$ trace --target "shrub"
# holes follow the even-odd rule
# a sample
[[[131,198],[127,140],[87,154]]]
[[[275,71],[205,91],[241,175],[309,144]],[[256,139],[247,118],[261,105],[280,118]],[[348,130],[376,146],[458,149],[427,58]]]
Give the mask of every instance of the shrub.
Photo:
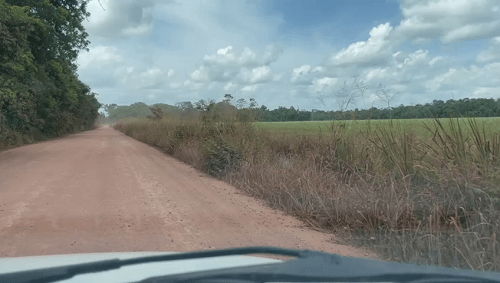
[[[217,140],[211,140],[207,141],[204,147],[203,154],[205,161],[205,168],[208,173],[213,176],[220,178],[224,177],[228,172],[233,171],[238,169],[243,159],[243,155],[242,151],[232,146],[222,139]]]

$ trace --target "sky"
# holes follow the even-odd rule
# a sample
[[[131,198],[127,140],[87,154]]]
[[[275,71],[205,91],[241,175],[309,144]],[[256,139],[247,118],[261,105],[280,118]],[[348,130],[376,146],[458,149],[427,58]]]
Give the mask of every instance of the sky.
[[[500,1],[494,0],[211,0],[91,0],[88,6],[91,16],[83,23],[89,35],[89,52],[81,51],[77,61],[80,80],[89,85],[102,104],[128,105],[136,102],[174,104],[181,102],[213,99],[219,102],[228,92],[237,100],[254,98],[258,104],[274,109],[280,106],[303,109],[338,110],[342,101],[335,96],[345,83],[350,87],[355,77],[368,87],[363,97],[359,97],[347,108],[385,107],[388,103],[377,95],[377,86],[384,85],[387,94],[391,97],[390,106],[423,104],[438,100],[470,98],[500,98]]]

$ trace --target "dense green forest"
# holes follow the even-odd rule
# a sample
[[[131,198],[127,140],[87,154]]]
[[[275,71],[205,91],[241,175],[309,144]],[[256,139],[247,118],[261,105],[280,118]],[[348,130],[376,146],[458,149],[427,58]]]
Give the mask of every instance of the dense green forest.
[[[86,50],[89,43],[82,21],[90,15],[87,11],[87,1],[79,0],[0,0],[0,145],[16,145],[44,139],[93,128],[101,106],[91,89],[78,79],[76,59],[80,50]]]
[[[276,109],[270,110],[264,105],[258,107],[256,102],[252,99],[248,104],[244,99],[239,99],[236,103],[232,103],[231,96],[226,95],[226,99],[214,105],[218,106],[225,104],[229,104],[232,108],[242,110],[251,110],[255,115],[258,121],[276,122],[279,121],[313,121],[336,120],[345,119],[349,120],[356,119],[360,120],[373,119],[410,119],[431,118],[468,117],[500,117],[500,99],[471,99],[449,100],[445,102],[441,100],[435,100],[431,103],[423,105],[419,104],[412,106],[407,106],[401,105],[397,107],[383,108],[358,109],[343,111],[327,111],[317,110],[309,111],[297,109],[293,107],[288,108],[284,107],[280,107]],[[125,118],[137,118],[156,117],[153,112],[155,108],[161,109],[164,114],[177,116],[181,115],[187,117],[199,114],[200,105],[206,104],[208,102],[202,100],[196,103],[186,102],[182,102],[175,105],[161,104],[156,104],[149,106],[145,103],[139,102],[126,106],[119,106],[115,104],[111,104],[104,105],[104,109],[107,115],[101,114],[100,119],[101,123],[112,123]]]
[[[319,110],[309,111],[300,110],[293,107],[288,108],[282,107],[272,110],[268,110],[264,105],[259,109],[260,121],[306,121],[313,120],[318,121],[335,119],[336,120],[344,119],[351,120],[356,119],[360,120],[373,119],[409,119],[432,118],[467,117],[496,117],[500,116],[500,99],[470,99],[466,98],[458,100],[449,100],[445,102],[441,100],[435,100],[431,103],[423,105],[419,104],[412,106],[407,106],[401,105],[397,107],[378,108],[374,107],[367,109],[357,109],[345,111],[323,111]]]

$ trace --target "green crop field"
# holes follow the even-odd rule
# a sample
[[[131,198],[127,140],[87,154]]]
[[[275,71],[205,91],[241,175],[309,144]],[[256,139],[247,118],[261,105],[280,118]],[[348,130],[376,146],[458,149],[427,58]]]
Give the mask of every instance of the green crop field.
[[[391,120],[351,120],[347,121],[315,121],[293,122],[256,122],[257,128],[271,131],[271,132],[287,134],[300,134],[304,135],[313,134],[327,134],[332,132],[332,128],[339,128],[343,124],[345,129],[349,132],[365,132],[370,128],[373,130],[382,127],[389,127],[391,124]],[[431,129],[435,127],[434,120],[432,119],[393,119],[392,124],[396,129],[404,130],[407,132],[414,132],[421,136],[430,136],[430,132],[426,129],[424,125],[428,125]],[[486,132],[500,132],[500,117],[493,117],[491,118],[476,118],[475,120],[480,128],[485,127]],[[439,119],[445,128],[449,129],[449,119]],[[459,118],[460,123],[465,126],[468,123],[466,118]],[[465,131],[464,135],[469,134]],[[468,127],[464,127],[466,130]]]

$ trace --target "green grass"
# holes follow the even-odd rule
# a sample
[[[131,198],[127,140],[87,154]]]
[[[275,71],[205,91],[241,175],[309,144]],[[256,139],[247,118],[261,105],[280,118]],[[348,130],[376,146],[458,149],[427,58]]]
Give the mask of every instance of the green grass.
[[[332,132],[332,121],[302,121],[298,122],[257,122],[256,125],[257,129],[262,129],[277,133],[288,134],[311,135],[324,134],[328,134]],[[411,131],[423,138],[429,138],[432,134],[423,126],[426,125],[433,127],[433,119],[393,119],[392,123],[397,127]],[[349,132],[365,132],[370,128],[375,129],[378,127],[388,127],[391,122],[390,120],[350,120],[348,121],[333,121],[337,124],[345,123],[345,129]],[[487,132],[500,132],[500,117],[494,117],[490,118],[476,118],[477,123],[480,128],[484,126]],[[443,123],[447,131],[448,129],[449,119],[440,119]],[[466,118],[458,118],[462,126],[466,125]],[[464,133],[469,135],[472,133],[466,132]]]

